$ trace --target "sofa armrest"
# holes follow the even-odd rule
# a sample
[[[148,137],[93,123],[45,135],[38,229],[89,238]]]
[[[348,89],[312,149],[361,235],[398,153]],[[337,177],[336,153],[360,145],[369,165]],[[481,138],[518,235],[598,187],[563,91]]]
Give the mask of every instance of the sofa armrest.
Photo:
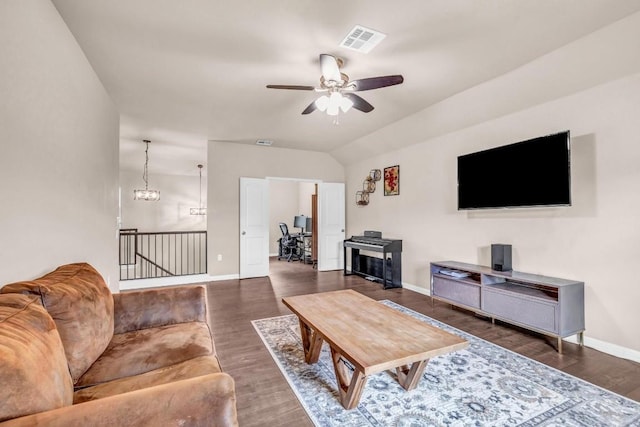
[[[114,333],[118,334],[136,330],[173,324],[197,321],[202,322],[207,322],[206,288],[202,286],[182,286],[173,288],[154,289],[113,294],[114,304]]]
[[[163,426],[237,426],[236,400],[233,379],[226,373],[215,373],[121,394],[1,422],[0,427],[19,427],[39,425],[53,427],[62,427]]]

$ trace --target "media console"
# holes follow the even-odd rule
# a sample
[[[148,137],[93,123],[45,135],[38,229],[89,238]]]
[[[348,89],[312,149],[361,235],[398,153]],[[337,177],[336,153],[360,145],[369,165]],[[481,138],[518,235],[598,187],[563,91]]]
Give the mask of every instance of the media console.
[[[577,334],[581,347],[585,328],[584,303],[584,283],[576,281],[512,271],[506,272],[495,271],[488,267],[452,261],[430,263],[431,279],[430,289],[432,298],[452,304],[491,318],[493,322],[497,319],[557,338],[557,351],[562,354],[562,338]]]

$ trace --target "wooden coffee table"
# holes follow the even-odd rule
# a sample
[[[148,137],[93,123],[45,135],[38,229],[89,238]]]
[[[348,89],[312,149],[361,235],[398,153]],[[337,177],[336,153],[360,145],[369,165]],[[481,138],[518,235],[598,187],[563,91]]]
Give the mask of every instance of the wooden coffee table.
[[[368,375],[395,368],[398,381],[403,388],[410,391],[416,387],[430,358],[468,347],[466,340],[407,315],[352,290],[341,290],[330,292],[288,297],[282,299],[283,303],[297,315],[300,322],[301,335],[306,363],[317,363],[323,340],[329,344],[342,405],[348,410],[357,406]]]

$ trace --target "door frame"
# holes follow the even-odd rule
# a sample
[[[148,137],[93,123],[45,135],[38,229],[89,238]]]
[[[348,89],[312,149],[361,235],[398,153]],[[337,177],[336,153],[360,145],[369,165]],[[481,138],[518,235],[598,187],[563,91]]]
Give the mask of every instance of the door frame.
[[[286,181],[305,182],[318,184],[319,189],[324,181],[320,179],[300,178],[285,177],[269,176],[265,176],[267,177],[257,179],[264,179],[266,182],[267,192],[269,189],[269,185],[271,181],[281,180],[282,181]],[[321,239],[319,237],[319,230],[315,230],[314,232],[318,234],[317,238],[318,244],[318,252],[320,252]],[[318,211],[322,210],[321,201],[321,197],[318,197]],[[346,216],[346,199],[343,206],[343,207],[345,218]],[[244,261],[242,260],[243,254],[240,250],[240,265]],[[269,257],[269,249],[267,244],[266,251],[266,256]],[[268,235],[268,239],[271,239],[273,236]],[[340,183],[345,186],[346,190],[346,183]],[[267,209],[267,217],[269,213]],[[318,226],[319,229],[321,228],[319,224]]]
[[[300,178],[282,177],[270,176],[265,177],[265,178],[269,184],[272,181],[284,181],[300,183],[304,183],[321,184],[323,181],[319,179]],[[269,236],[270,241],[275,236]],[[318,231],[314,231],[315,234]],[[270,196],[268,197],[271,197],[271,193]]]

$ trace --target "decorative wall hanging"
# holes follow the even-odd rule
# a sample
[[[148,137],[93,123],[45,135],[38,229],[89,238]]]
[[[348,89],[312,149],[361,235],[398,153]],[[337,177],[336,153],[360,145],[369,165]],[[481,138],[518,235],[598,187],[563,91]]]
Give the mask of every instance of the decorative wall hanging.
[[[371,177],[367,176],[363,182],[363,191],[367,193],[371,193],[375,192],[376,186],[375,182]]]
[[[369,204],[369,194],[375,192],[376,186],[375,182],[380,180],[382,175],[380,169],[373,169],[366,177],[363,182],[363,187],[362,191],[356,191],[356,204],[360,206],[365,206]]]
[[[369,193],[364,191],[357,191],[356,194],[356,204],[360,206],[365,206],[369,204]]]
[[[399,195],[399,165],[384,168],[384,196]]]

